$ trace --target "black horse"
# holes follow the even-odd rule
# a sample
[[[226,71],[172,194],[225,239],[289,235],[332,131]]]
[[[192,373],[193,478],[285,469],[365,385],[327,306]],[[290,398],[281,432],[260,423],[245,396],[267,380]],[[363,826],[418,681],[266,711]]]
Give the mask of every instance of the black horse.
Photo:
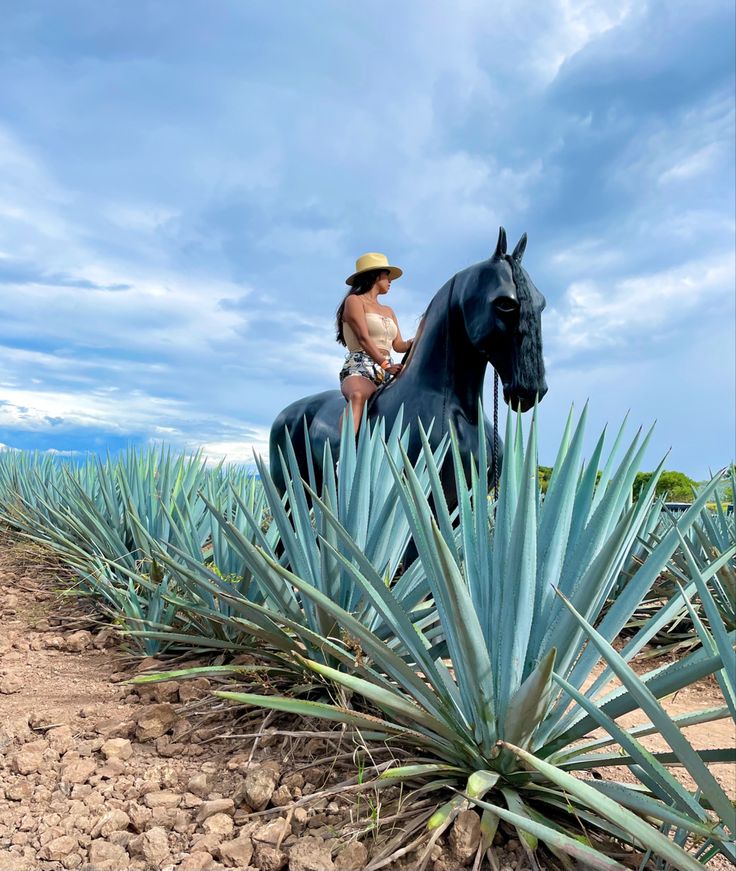
[[[434,449],[453,423],[468,473],[471,454],[478,456],[478,410],[487,366],[490,362],[500,377],[505,402],[525,412],[547,392],[541,340],[541,314],[546,302],[521,265],[527,239],[524,233],[511,255],[507,254],[506,232],[501,228],[493,257],[460,271],[436,293],[424,315],[402,372],[371,397],[367,411],[369,419],[384,418],[389,431],[403,404],[406,423],[419,419],[426,430],[433,420],[430,441]],[[305,420],[319,489],[325,441],[329,441],[335,461],[339,455],[339,420],[346,408],[345,398],[337,388],[297,400],[282,411],[272,425],[270,437],[270,471],[277,486],[283,492],[285,487],[278,449],[284,451],[285,432],[289,432],[302,475],[308,477],[304,424]],[[413,461],[422,449],[417,425],[410,430],[409,455]],[[489,466],[493,459],[493,427],[487,419],[485,423]],[[455,502],[450,468],[450,475],[443,488]]]

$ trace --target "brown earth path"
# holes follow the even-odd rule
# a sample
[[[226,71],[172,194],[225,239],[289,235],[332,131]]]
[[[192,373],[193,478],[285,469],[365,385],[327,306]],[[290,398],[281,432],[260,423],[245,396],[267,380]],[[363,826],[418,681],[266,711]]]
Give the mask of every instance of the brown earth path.
[[[320,790],[330,775],[324,767],[307,764],[302,774],[288,743],[264,732],[261,741],[212,741],[236,725],[232,707],[218,713],[197,699],[206,697],[210,681],[167,682],[136,690],[119,682],[136,670],[120,653],[112,630],[94,622],[77,600],[62,597],[58,570],[41,549],[0,532],[0,871],[79,869],[99,871],[158,869],[185,871],[224,868],[253,868],[265,871],[360,868],[367,853],[354,839],[338,840],[329,820],[338,818],[342,808],[318,799],[310,809],[290,807],[295,800]],[[260,713],[243,731],[258,733],[265,717]]]

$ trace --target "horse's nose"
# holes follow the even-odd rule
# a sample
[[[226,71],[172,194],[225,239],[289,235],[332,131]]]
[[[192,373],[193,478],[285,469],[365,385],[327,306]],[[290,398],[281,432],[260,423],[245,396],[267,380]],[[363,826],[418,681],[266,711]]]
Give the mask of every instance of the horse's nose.
[[[534,390],[529,389],[516,385],[512,385],[509,389],[504,388],[504,400],[512,409],[524,412],[528,411],[533,408],[535,401],[540,402],[546,394],[548,389],[546,383],[544,383]]]

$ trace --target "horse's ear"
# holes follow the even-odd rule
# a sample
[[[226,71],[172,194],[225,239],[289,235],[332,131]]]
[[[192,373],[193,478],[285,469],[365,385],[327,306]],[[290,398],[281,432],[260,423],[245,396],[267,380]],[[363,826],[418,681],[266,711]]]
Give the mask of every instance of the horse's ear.
[[[507,240],[505,228],[500,227],[497,245],[493,257],[495,259],[499,259],[505,255],[507,251]]]
[[[512,253],[512,257],[517,263],[521,263],[526,248],[527,242],[527,235],[528,234],[524,233],[517,244]]]

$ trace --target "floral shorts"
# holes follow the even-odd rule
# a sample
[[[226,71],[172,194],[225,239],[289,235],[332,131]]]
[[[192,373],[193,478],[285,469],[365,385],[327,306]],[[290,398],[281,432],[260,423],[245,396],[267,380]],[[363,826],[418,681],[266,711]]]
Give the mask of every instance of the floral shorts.
[[[366,378],[373,382],[376,386],[380,386],[391,380],[391,376],[386,372],[364,351],[356,351],[347,355],[345,362],[339,374],[341,385],[345,378],[352,376],[361,376]],[[388,362],[392,362],[390,358]]]

